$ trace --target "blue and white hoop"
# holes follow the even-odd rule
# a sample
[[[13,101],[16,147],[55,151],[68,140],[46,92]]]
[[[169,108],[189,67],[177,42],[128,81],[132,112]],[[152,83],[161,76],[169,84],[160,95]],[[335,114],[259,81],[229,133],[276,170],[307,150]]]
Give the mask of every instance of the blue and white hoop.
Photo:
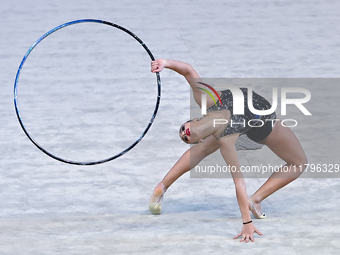
[[[46,154],[51,157],[62,162],[77,165],[94,165],[104,163],[110,161],[119,157],[123,155],[129,151],[139,143],[146,134],[151,126],[155,118],[158,111],[161,95],[161,83],[160,74],[156,72],[157,85],[158,89],[157,98],[155,109],[151,118],[147,126],[139,138],[127,148],[121,152],[111,157],[102,160],[87,162],[80,162],[64,159],[56,156],[46,150],[33,139],[26,129],[21,117],[18,105],[18,84],[20,73],[27,58],[34,48],[44,39],[48,36],[60,29],[72,25],[86,22],[99,23],[107,25],[114,27],[123,31],[131,36],[141,44],[152,60],[155,60],[154,56],[148,48],[143,41],[130,31],[125,28],[113,23],[101,20],[89,19],[84,19],[82,20],[77,20],[66,23],[56,27],[43,35],[31,46],[25,55],[18,69],[15,81],[14,88],[14,103],[17,117],[20,124],[23,130],[32,143],[39,149]]]

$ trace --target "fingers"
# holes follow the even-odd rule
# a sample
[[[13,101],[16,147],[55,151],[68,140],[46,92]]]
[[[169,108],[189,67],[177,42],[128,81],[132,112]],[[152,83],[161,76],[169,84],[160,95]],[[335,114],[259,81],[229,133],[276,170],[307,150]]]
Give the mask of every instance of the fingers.
[[[236,239],[242,235],[242,232],[241,232],[232,239]]]
[[[242,237],[240,241],[241,242],[245,241],[246,243],[250,242],[248,241],[255,242],[255,239],[253,235],[246,235],[242,236]],[[234,237],[235,240],[238,236],[239,238],[239,235],[236,237]]]
[[[248,243],[251,238],[254,238],[252,236],[244,235],[246,236],[242,236],[241,241],[240,242],[246,241],[244,242]]]
[[[163,70],[164,66],[164,61],[162,59],[158,59],[151,62],[151,72],[155,73],[156,72],[161,72]]]
[[[151,64],[151,72],[153,72],[157,69],[158,65],[156,61],[152,61]]]
[[[262,233],[258,230],[258,229],[254,227],[254,232],[261,236],[264,234]]]
[[[157,60],[153,61],[151,63],[151,72],[155,73],[153,72],[159,72],[160,70],[160,65]]]
[[[250,236],[250,240],[253,242],[255,242],[255,240],[253,236]]]
[[[242,236],[240,242],[246,241],[244,242],[248,243],[250,239],[253,243],[254,242],[254,238],[253,235],[248,235],[244,234],[241,232],[232,239],[236,239],[240,237],[241,236]]]
[[[260,232],[261,231],[255,230],[256,233],[261,236],[264,234]]]

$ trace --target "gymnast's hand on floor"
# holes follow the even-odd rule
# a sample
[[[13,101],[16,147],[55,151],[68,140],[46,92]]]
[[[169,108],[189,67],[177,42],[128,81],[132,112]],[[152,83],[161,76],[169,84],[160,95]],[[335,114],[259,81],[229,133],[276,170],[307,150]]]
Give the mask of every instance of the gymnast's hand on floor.
[[[157,60],[151,62],[151,72],[155,73],[156,72],[160,72],[164,69],[165,65],[165,60],[161,59],[157,59]]]
[[[263,234],[252,224],[254,223],[250,223],[250,224],[243,225],[242,231],[236,236],[233,238],[236,239],[242,235],[241,242],[246,241],[244,242],[248,243],[250,239],[253,243],[255,240],[253,236],[253,235],[256,231],[257,234],[262,236]]]

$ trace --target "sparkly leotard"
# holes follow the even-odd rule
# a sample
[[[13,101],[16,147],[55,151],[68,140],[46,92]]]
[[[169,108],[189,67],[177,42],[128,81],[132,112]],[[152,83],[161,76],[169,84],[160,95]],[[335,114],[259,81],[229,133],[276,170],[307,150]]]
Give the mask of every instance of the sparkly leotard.
[[[264,139],[271,133],[272,129],[272,125],[274,124],[276,117],[276,113],[274,112],[268,115],[261,115],[261,116],[254,114],[249,110],[247,101],[248,97],[247,88],[239,88],[242,90],[244,97],[244,115],[233,115],[233,99],[231,91],[227,90],[221,91],[221,96],[222,106],[218,100],[215,105],[212,106],[207,109],[208,112],[215,111],[229,110],[231,113],[231,118],[227,125],[225,129],[222,133],[219,138],[234,134],[240,134],[239,140],[236,144],[236,148],[239,150],[246,149],[257,149],[263,147],[256,142],[258,142]],[[254,108],[258,110],[266,110],[271,108],[271,104],[264,98],[253,91],[252,100]],[[252,120],[262,120],[264,124],[260,121],[252,121],[250,126],[248,122],[248,121]],[[251,127],[253,126],[262,126],[260,127]],[[246,133],[246,137],[242,136]],[[265,121],[267,120],[274,120],[272,121]],[[231,123],[235,123],[232,126]],[[252,141],[246,141],[250,139]],[[256,143],[252,143],[253,140]],[[248,139],[244,139],[247,137]]]

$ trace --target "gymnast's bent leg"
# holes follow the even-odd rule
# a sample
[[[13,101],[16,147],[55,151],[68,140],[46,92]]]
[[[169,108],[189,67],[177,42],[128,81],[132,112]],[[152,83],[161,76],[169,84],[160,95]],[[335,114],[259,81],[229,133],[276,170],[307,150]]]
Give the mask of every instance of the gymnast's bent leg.
[[[286,162],[286,165],[277,172],[273,173],[267,181],[251,196],[251,200],[252,200],[257,211],[261,216],[261,202],[266,198],[275,192],[288,184],[294,180],[299,177],[305,168],[305,164],[307,164],[307,158],[301,145],[299,141],[295,135],[289,127],[283,127],[280,119],[275,125],[272,132],[269,135],[263,142],[267,146],[278,156]],[[256,210],[254,215],[258,217],[260,215],[256,215]],[[251,204],[249,204],[249,208],[251,209]]]

